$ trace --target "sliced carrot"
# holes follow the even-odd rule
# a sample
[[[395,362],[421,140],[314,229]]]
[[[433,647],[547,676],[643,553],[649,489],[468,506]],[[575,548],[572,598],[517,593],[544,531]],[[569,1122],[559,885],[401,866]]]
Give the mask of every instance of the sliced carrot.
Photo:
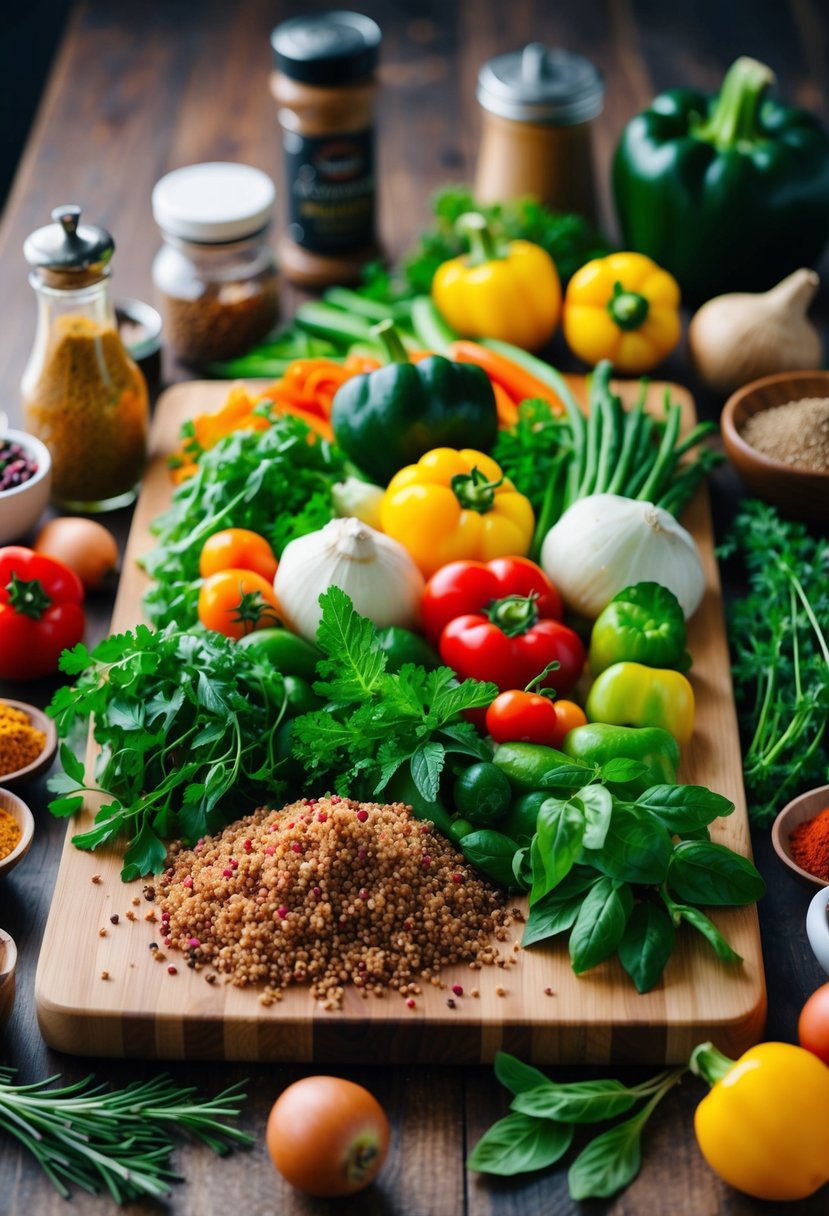
[[[558,396],[547,386],[520,367],[496,352],[478,344],[467,340],[457,340],[449,346],[449,357],[455,361],[475,364],[483,369],[494,383],[503,388],[515,402],[531,398],[540,398],[548,402],[560,413],[564,413],[564,408]]]
[[[508,429],[516,425],[519,415],[518,407],[504,388],[498,383],[491,381],[495,397],[499,428]]]

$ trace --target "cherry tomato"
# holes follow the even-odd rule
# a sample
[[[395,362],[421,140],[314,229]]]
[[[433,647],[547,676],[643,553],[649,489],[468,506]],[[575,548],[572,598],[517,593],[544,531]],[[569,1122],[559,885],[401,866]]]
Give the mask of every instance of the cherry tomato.
[[[454,618],[472,613],[481,613],[494,602],[511,597],[533,597],[536,619],[562,619],[563,605],[560,594],[540,567],[526,558],[504,557],[486,563],[475,561],[459,561],[450,563],[438,570],[426,584],[422,601],[422,619],[424,632],[433,643],[437,642],[444,627]]]
[[[568,693],[575,685],[581,674],[585,659],[584,647],[576,632],[560,622],[552,619],[538,620],[523,632],[511,637],[484,615],[471,614],[454,618],[442,631],[439,647],[441,658],[461,677],[495,682],[501,692],[524,687],[553,660],[561,665],[544,680],[543,687],[553,687],[558,694]]]
[[[798,1022],[798,1037],[801,1046],[815,1055],[829,1066],[829,983],[825,983],[808,998],[802,1009]]]
[[[269,543],[264,537],[250,530],[238,528],[229,528],[213,534],[205,543],[201,550],[199,566],[201,577],[206,578],[215,573],[232,568],[253,570],[266,579],[272,581],[277,569],[277,561]]]
[[[232,568],[215,573],[205,580],[200,591],[198,603],[198,619],[207,628],[237,640],[257,629],[269,628],[279,623],[278,602],[271,582],[252,570]]]
[[[575,727],[587,725],[587,718],[583,709],[574,702],[566,700],[556,700],[554,704],[556,712],[556,730],[550,745],[558,750],[562,747],[566,734]]]
[[[275,1167],[292,1186],[313,1196],[332,1197],[353,1194],[369,1185],[381,1169],[387,1153],[390,1133],[388,1119],[376,1099],[363,1087],[344,1079],[327,1076],[314,1076],[305,1078],[289,1086],[279,1097],[271,1110],[267,1125],[266,1138],[268,1150]]]
[[[491,737],[498,743],[522,741],[552,746],[551,739],[557,728],[557,717],[554,703],[547,697],[539,694],[517,690],[510,690],[501,693],[488,707],[486,713],[486,728]]]

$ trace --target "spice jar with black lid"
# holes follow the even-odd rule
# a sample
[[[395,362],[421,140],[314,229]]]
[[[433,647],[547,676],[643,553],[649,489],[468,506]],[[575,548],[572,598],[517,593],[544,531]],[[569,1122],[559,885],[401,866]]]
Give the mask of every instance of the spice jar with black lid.
[[[285,226],[278,247],[281,270],[293,283],[313,287],[356,280],[364,264],[376,255],[376,181],[374,135],[375,75],[381,37],[380,28],[367,16],[347,11],[331,11],[290,19],[274,29],[271,36],[275,64],[270,83],[283,135]]]
[[[33,232],[24,243],[23,252],[32,269],[29,278],[38,298],[38,322],[33,348],[21,384],[26,427],[48,447],[52,463],[52,501],[66,510],[86,512],[109,511],[132,502],[145,464],[148,423],[148,394],[145,378],[125,349],[118,332],[109,289],[114,240],[104,228],[80,223],[81,207],[67,204],[52,211],[52,223]]]
[[[168,173],[155,185],[152,196],[153,215],[165,241],[153,261],[153,278],[161,297],[166,342],[183,362],[199,365],[240,356],[269,333],[278,317],[278,280],[275,255],[266,238],[274,209],[275,191],[272,180],[256,167],[230,162],[211,162],[186,166]]]

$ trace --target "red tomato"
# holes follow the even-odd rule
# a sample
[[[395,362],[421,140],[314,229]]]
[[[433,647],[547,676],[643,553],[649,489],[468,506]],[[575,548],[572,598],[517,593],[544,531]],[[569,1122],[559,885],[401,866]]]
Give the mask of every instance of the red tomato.
[[[564,612],[560,594],[539,566],[524,557],[505,557],[488,562],[460,561],[449,563],[434,574],[425,587],[422,603],[422,618],[424,631],[433,644],[437,643],[443,629],[452,619],[466,614],[482,612],[497,601],[513,596],[534,597],[535,619],[561,619]]]
[[[252,570],[272,582],[277,570],[277,561],[269,543],[264,537],[250,530],[238,528],[229,528],[213,534],[205,543],[201,550],[199,567],[201,577],[206,578],[213,574],[231,568]]]
[[[316,1076],[305,1078],[289,1086],[279,1097],[270,1112],[266,1134],[268,1151],[277,1169],[290,1184],[299,1190],[318,1197],[332,1197],[352,1194],[369,1185],[377,1175],[386,1157],[390,1134],[387,1117],[374,1096],[361,1086],[337,1077]]]
[[[829,982],[819,988],[808,998],[801,1011],[798,1023],[798,1037],[801,1046],[815,1055],[829,1066]]]
[[[526,691],[510,690],[500,694],[486,710],[486,728],[491,737],[498,743],[523,741],[542,744],[551,747],[560,748],[568,731],[578,725],[584,725],[587,720],[583,710],[576,703],[568,701],[552,701],[549,697]]]
[[[256,630],[275,626],[279,623],[278,603],[272,584],[254,571],[243,569],[227,569],[216,573],[207,578],[201,587],[198,603],[198,619],[207,628],[237,640]]]
[[[59,656],[64,649],[72,647],[84,637],[85,617],[83,609],[84,590],[78,574],[62,563],[21,546],[6,546],[0,550],[0,679],[27,680],[57,672]]]
[[[542,687],[554,688],[558,694],[567,693],[576,685],[586,660],[584,647],[576,632],[558,621],[547,619],[538,621],[523,632],[511,637],[484,615],[470,614],[453,619],[442,631],[439,646],[441,659],[461,677],[495,682],[501,692],[525,687],[551,662],[556,661],[561,665],[543,681]]]

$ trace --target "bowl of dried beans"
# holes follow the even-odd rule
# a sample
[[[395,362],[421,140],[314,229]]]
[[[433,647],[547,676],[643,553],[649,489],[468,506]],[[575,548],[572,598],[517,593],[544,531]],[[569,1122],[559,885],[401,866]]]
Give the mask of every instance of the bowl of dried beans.
[[[46,770],[53,760],[57,746],[56,725],[43,711],[28,703],[7,699],[0,699],[0,785],[12,787],[36,777]]]
[[[51,485],[51,457],[45,445],[36,437],[21,431],[0,428],[0,546],[17,541],[33,529],[48,503]]]
[[[728,457],[748,489],[759,498],[776,506],[790,516],[808,521],[829,522],[829,370],[778,373],[750,383],[733,394],[724,407],[721,419],[723,441]]]

